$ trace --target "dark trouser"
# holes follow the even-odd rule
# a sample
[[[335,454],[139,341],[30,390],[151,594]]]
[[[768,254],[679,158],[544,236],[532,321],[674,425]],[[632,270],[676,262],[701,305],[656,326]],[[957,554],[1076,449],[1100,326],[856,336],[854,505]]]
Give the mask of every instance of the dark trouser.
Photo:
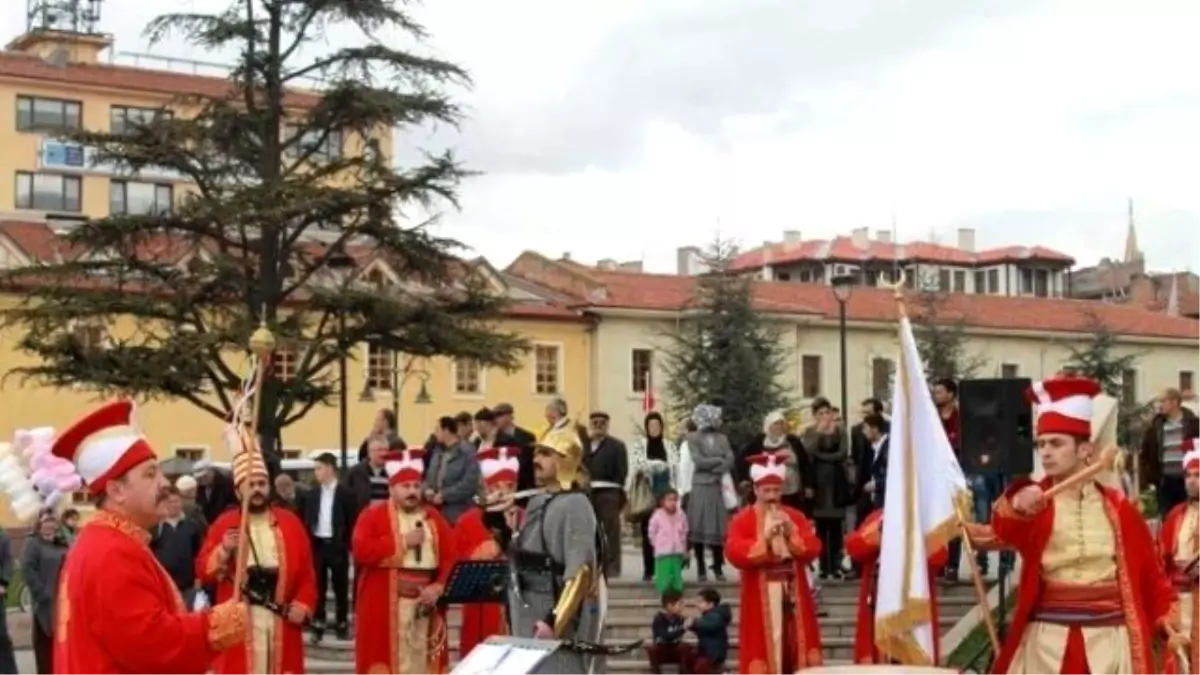
[[[326,607],[329,581],[331,576],[335,600],[335,608],[336,626],[340,629],[347,625],[349,610],[349,552],[343,549],[339,550],[333,540],[313,537],[313,561],[317,578],[317,599],[312,621],[317,626],[325,625],[327,616]]]
[[[674,644],[653,644],[645,647],[650,667],[649,673],[661,674],[663,665],[673,664],[678,666],[678,671],[681,675],[692,672],[691,665],[695,658],[693,646],[683,643]]]
[[[712,557],[712,562],[711,569],[715,575],[722,575],[724,558],[722,546],[710,546]],[[702,579],[707,579],[707,573],[704,561],[704,553],[705,545],[693,543],[692,547],[696,559],[698,576]]]
[[[648,579],[653,577],[655,568],[655,557],[653,545],[649,538],[648,529],[651,514],[648,514],[638,521],[641,539],[641,549],[643,564],[643,577]]]
[[[697,657],[692,661],[690,671],[695,674],[700,675],[716,675],[724,672],[724,663],[717,663],[703,657]]]
[[[0,673],[7,674],[14,674],[18,673],[15,657],[13,644],[8,627],[7,610],[0,613]]]
[[[34,617],[32,621],[32,643],[35,659],[36,669],[39,674],[49,674],[54,672],[52,666],[53,641],[51,635],[43,629],[40,622]]]
[[[840,573],[841,567],[844,517],[828,518],[817,517],[816,522],[816,528],[817,534],[822,544],[822,548],[819,565],[821,574],[828,575]]]
[[[607,578],[612,579],[619,578],[621,571],[621,512],[622,490],[613,488],[601,488],[592,491],[592,502],[597,519],[604,531],[607,545],[606,558],[604,562],[604,571]]]
[[[1167,475],[1162,477],[1157,488],[1157,499],[1160,518],[1165,518],[1172,508],[1179,504],[1184,503],[1187,499],[1184,477],[1180,475]]]

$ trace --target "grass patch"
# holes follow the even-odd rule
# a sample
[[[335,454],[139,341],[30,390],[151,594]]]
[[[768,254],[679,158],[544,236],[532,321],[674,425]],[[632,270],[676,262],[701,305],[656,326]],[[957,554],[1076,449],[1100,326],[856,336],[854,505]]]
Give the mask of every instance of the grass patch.
[[[8,586],[5,598],[7,608],[19,607],[19,599],[20,591],[24,586],[21,568],[14,566],[11,579]]]

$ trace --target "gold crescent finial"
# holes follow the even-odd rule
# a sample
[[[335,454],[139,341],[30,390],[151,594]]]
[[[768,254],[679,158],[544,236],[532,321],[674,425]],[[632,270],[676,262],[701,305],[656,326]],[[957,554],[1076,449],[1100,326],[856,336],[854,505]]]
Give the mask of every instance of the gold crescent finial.
[[[897,281],[891,284],[882,284],[883,287],[891,289],[896,300],[903,300],[903,288],[905,287],[907,278],[905,270],[900,270],[900,275]]]

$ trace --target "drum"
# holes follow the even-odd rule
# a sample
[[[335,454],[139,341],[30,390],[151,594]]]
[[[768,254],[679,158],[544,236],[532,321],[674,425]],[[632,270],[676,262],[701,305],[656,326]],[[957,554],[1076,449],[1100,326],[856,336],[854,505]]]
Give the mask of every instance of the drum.
[[[953,668],[933,668],[928,665],[827,665],[822,668],[806,668],[802,671],[798,670],[796,675],[953,675],[959,675],[960,671]]]

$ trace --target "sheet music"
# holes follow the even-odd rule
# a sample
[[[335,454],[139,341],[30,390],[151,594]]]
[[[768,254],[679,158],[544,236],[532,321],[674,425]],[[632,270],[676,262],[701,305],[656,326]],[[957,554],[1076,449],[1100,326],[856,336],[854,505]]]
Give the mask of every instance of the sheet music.
[[[517,648],[513,647],[503,659],[499,671],[506,674],[531,673],[547,655],[546,650]]]
[[[486,675],[500,672],[500,666],[513,648],[509,645],[497,645],[482,643],[473,648],[470,652],[451,672],[455,675]]]

